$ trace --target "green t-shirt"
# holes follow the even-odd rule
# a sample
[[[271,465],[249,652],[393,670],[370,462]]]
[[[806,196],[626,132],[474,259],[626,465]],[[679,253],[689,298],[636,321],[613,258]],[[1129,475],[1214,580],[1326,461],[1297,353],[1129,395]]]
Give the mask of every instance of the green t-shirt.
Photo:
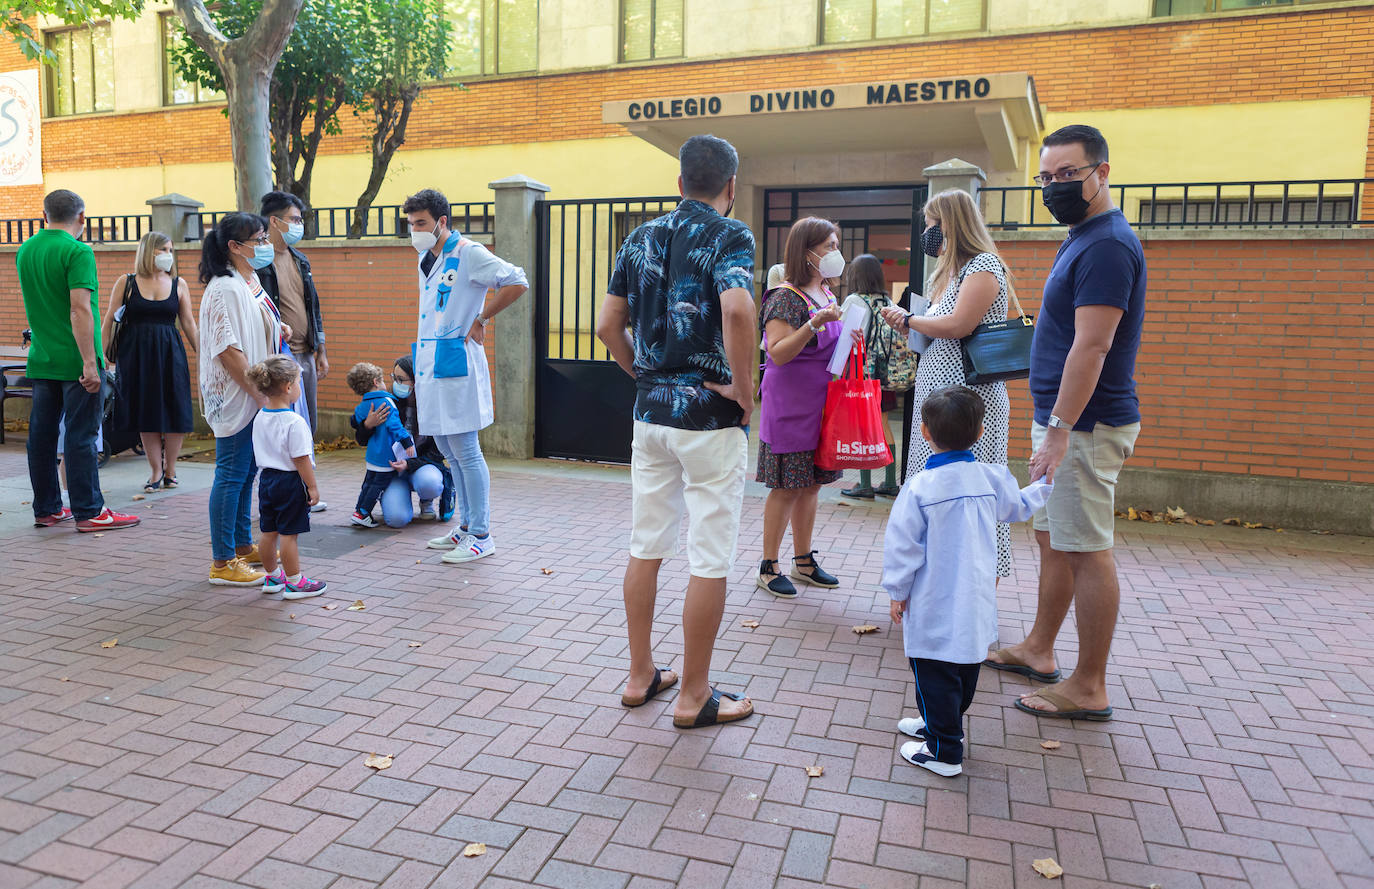
[[[77,380],[81,377],[83,362],[72,329],[70,290],[87,289],[91,291],[90,306],[93,318],[94,347],[98,365],[103,366],[101,351],[101,318],[98,309],[98,289],[97,266],[92,248],[63,230],[44,228],[23,242],[16,255],[19,281],[32,338],[27,364],[27,376],[34,379]]]

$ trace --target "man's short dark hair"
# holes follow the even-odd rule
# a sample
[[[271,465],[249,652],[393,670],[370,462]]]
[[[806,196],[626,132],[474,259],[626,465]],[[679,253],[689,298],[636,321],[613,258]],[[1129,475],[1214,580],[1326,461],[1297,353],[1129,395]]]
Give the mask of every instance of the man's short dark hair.
[[[265,217],[275,216],[292,206],[301,213],[305,213],[305,205],[299,197],[291,193],[277,190],[270,192],[263,196],[261,204],[261,215]]]
[[[1070,125],[1061,128],[1046,136],[1042,142],[1042,149],[1054,146],[1073,144],[1081,144],[1088,161],[1094,164],[1108,161],[1108,145],[1104,136],[1097,128],[1087,125]]]
[[[428,211],[435,222],[439,220],[450,216],[450,203],[443,193],[435,189],[424,189],[412,195],[407,197],[402,207],[402,213],[407,214]]]
[[[723,139],[710,135],[698,135],[690,138],[682,145],[679,154],[683,193],[688,197],[714,198],[723,191],[731,177],[735,176],[739,165],[738,153],[730,143]]]
[[[985,403],[978,393],[966,387],[957,385],[936,390],[922,402],[921,419],[936,447],[946,451],[965,450],[970,449],[978,439],[985,414]]]
[[[51,192],[45,196],[43,203],[44,210],[49,222],[56,224],[64,224],[74,221],[85,209],[84,200],[74,192],[64,189],[59,189]]]

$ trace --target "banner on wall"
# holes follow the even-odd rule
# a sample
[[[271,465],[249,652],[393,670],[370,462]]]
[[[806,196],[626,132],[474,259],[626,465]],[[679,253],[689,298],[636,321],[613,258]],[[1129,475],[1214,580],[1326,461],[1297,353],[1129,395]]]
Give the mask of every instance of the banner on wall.
[[[16,185],[41,185],[43,180],[41,158],[41,108],[39,102],[38,70],[26,70],[0,73],[0,187]]]

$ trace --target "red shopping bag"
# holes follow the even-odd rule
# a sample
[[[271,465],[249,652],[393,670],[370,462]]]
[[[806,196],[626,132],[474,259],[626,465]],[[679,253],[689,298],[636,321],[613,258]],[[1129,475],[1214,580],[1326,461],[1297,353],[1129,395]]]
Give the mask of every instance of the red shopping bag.
[[[894,461],[885,440],[881,410],[881,382],[864,376],[864,346],[861,340],[854,345],[844,375],[828,384],[827,397],[823,415],[820,440],[815,457],[815,464],[824,469],[834,470],[855,469],[878,469]]]

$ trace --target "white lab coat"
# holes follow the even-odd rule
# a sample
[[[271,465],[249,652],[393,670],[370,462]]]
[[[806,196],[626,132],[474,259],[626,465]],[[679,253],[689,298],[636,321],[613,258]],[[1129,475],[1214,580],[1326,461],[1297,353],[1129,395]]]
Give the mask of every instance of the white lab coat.
[[[1006,466],[976,462],[955,462],[919,472],[903,486],[893,508],[886,528],[882,585],[891,599],[910,603],[902,618],[906,656],[962,664],[979,663],[986,658],[989,646],[998,639],[996,610],[997,522],[1024,522],[1046,502],[1052,487],[1041,480],[1022,490]]]
[[[495,256],[482,245],[464,240],[441,253],[427,276],[421,267],[418,272],[420,295],[417,343],[414,356],[418,433],[431,436],[457,434],[479,430],[493,423],[492,391],[488,367],[483,346],[465,339],[483,306],[487,291],[514,284],[528,285],[523,270]],[[463,340],[468,364],[466,377],[435,377],[435,357],[438,340]],[[446,257],[458,255],[459,264],[442,309],[438,306]]]

